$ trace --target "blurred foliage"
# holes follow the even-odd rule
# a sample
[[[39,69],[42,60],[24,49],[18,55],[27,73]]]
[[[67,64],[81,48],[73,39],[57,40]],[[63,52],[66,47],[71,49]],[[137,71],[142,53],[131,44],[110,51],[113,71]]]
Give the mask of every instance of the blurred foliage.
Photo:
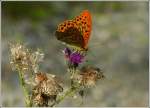
[[[58,24],[64,20],[71,19],[80,13],[82,10],[87,9],[91,12],[93,25],[92,26],[92,32],[91,37],[89,43],[89,50],[87,58],[88,60],[85,64],[95,65],[101,68],[104,72],[106,79],[98,84],[92,91],[87,91],[86,99],[83,101],[87,104],[82,105],[85,106],[130,106],[148,106],[148,47],[148,2],[131,2],[127,1],[121,2],[94,2],[90,1],[84,2],[74,2],[76,1],[68,2],[53,2],[55,1],[47,2],[9,2],[3,1],[2,4],[2,71],[2,102],[3,106],[24,106],[21,89],[18,85],[19,83],[17,74],[11,70],[9,62],[8,53],[8,41],[17,41],[25,43],[29,47],[33,49],[39,48],[43,50],[45,54],[45,61],[40,67],[47,72],[57,74],[55,75],[61,76],[64,82],[65,83],[69,84],[66,73],[66,65],[61,51],[64,47],[60,42],[55,39],[54,33]],[[62,102],[61,106],[76,106],[76,104],[79,101],[71,98],[70,100]]]
[[[99,14],[102,14],[111,11],[111,12],[115,12],[130,11],[128,10],[132,11],[137,8],[136,3],[135,6],[133,2],[129,2],[131,3],[131,5],[127,2],[100,2],[102,3],[89,1],[87,2],[74,2],[76,1],[68,2],[50,2],[52,3],[46,2],[32,2],[34,1],[28,2],[21,2],[17,1],[19,2],[2,2],[2,10],[2,14],[12,18],[15,20],[23,18],[29,18],[33,20],[34,21],[38,21],[44,19],[49,16],[56,16],[64,15],[64,17],[68,18],[70,15],[67,14],[73,14],[74,16],[73,10],[76,10],[74,9],[79,8],[78,10],[88,9],[91,10],[99,12]],[[66,15],[68,16],[65,16]]]

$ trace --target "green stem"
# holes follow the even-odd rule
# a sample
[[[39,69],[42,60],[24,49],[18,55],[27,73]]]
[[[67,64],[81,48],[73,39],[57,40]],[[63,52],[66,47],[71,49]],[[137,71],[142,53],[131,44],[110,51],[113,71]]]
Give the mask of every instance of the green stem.
[[[77,92],[80,87],[81,86],[76,86],[78,87],[71,88],[66,91],[63,95],[59,96],[55,103],[52,105],[51,106],[51,107],[55,106],[55,105],[60,103],[62,101],[68,96],[72,96]]]
[[[32,106],[31,103],[29,93],[25,85],[25,82],[22,74],[20,70],[18,73],[19,73],[19,77],[20,83],[22,87],[25,97],[25,102],[27,107],[31,107]]]

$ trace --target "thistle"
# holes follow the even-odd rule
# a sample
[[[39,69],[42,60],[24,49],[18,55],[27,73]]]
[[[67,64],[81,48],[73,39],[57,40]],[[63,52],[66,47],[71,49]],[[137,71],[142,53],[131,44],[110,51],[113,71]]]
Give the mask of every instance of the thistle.
[[[49,106],[53,105],[56,101],[56,99],[58,94],[63,91],[63,88],[62,87],[55,78],[55,75],[53,75],[49,74],[49,77],[46,73],[40,72],[35,75],[35,80],[36,84],[33,88],[32,93],[32,97],[33,105],[36,106]]]
[[[83,66],[83,67],[79,69],[79,65],[84,62],[85,58],[85,53],[84,53],[77,51],[72,50],[69,48],[65,48],[64,52],[66,60],[67,60],[69,69],[72,74],[71,77],[71,87],[70,87],[64,91],[64,87],[63,86],[60,82],[60,78],[53,74],[49,74],[40,70],[40,65],[44,60],[44,55],[41,50],[33,51],[29,49],[24,45],[19,43],[11,43],[10,46],[10,63],[12,67],[12,69],[18,72],[20,81],[20,85],[22,86],[24,93],[25,98],[26,106],[34,106],[41,107],[46,106],[44,107],[54,106],[58,104],[68,96],[75,96],[78,92],[82,98],[84,96],[84,92],[86,88],[90,88],[96,85],[96,82],[100,79],[104,78],[104,76],[102,72],[99,68],[91,66]]]

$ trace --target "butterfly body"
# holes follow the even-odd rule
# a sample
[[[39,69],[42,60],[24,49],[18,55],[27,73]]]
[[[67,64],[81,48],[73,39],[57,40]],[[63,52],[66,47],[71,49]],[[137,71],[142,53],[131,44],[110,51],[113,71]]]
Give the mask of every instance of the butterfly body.
[[[82,50],[86,50],[91,31],[91,24],[92,26],[91,16],[88,10],[84,10],[79,16],[77,16],[72,20],[67,20],[59,24],[58,26],[55,34],[57,39],[61,41],[66,43],[66,44],[75,48],[75,49]]]

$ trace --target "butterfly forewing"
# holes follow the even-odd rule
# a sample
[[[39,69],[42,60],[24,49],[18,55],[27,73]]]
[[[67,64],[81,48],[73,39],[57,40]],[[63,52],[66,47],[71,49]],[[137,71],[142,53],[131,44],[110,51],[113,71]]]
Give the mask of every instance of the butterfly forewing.
[[[57,39],[70,45],[72,45],[76,47],[82,48],[84,48],[82,49],[87,48],[88,41],[90,36],[91,28],[91,18],[90,13],[86,10],[82,12],[81,15],[80,15],[76,17],[72,20],[68,20],[63,22],[64,23],[59,24],[55,34],[57,38]]]
[[[81,28],[83,39],[84,37],[84,48],[88,47],[87,46],[91,31],[91,24],[92,26],[91,16],[89,12],[89,11],[86,10],[82,12],[80,16],[78,16],[74,19],[76,22],[77,25],[79,25],[77,26]]]

